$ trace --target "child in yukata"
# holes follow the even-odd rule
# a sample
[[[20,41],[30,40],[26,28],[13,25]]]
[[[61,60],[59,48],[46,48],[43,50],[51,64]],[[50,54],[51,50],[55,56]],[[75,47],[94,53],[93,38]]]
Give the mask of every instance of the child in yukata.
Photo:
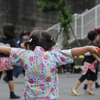
[[[24,67],[25,71],[24,93],[23,94],[24,100],[56,100],[56,99],[58,96],[58,84],[56,75],[56,71],[57,67],[65,64],[72,63],[73,61],[73,56],[79,55],[84,53],[89,52],[95,54],[99,53],[98,52],[95,46],[87,46],[75,48],[67,50],[54,49],[53,51],[52,46],[56,45],[55,44],[55,42],[51,35],[47,32],[43,30],[34,30],[36,31],[32,31],[29,37],[29,39],[25,44],[26,49],[18,48],[14,48],[2,46],[0,46],[0,52],[4,53],[10,56],[10,61],[11,59],[12,64],[16,65],[21,65]]]

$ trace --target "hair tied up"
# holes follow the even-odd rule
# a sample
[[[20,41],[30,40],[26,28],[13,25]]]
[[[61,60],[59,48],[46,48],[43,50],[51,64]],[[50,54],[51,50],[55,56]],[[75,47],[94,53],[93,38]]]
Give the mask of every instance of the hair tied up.
[[[32,42],[32,38],[30,38],[28,42]]]

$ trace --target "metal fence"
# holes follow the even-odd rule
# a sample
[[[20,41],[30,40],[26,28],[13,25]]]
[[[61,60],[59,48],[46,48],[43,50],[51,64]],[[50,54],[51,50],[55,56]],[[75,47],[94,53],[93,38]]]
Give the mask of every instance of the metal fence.
[[[91,30],[92,30],[96,27],[100,27],[100,4],[98,5],[93,8],[89,10],[87,10],[81,14],[74,14],[74,20],[71,24],[73,30],[75,35],[77,38],[78,39],[84,39],[87,35],[87,33]],[[47,31],[50,31],[52,35],[53,34],[54,36],[54,34],[58,35],[57,34],[60,30],[60,23],[57,24],[47,29]],[[70,32],[70,36],[69,43],[73,42],[75,39],[72,33],[73,32]]]

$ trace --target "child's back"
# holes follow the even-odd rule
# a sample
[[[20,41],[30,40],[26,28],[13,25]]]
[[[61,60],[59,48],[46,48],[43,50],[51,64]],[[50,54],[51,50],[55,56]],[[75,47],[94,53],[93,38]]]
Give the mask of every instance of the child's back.
[[[51,100],[52,99],[56,98],[58,95],[58,87],[57,85],[58,81],[56,75],[57,74],[56,71],[57,66],[64,64],[68,64],[66,63],[74,61],[73,60],[72,58],[69,50],[66,50],[63,52],[59,50],[57,50],[45,51],[45,49],[39,46],[38,46],[33,50],[35,51],[29,51],[31,50],[26,51],[25,49],[21,50],[23,49],[15,50],[17,49],[12,49],[11,53],[12,57],[11,58],[12,62],[14,62],[18,64],[19,62],[19,65],[23,65],[23,66],[25,70],[25,85],[24,94],[27,94],[28,96],[24,98],[30,99],[30,95],[32,95],[31,98],[34,99],[40,100],[44,98],[44,100],[48,99],[47,98]],[[16,55],[15,53],[16,51]],[[26,90],[27,88],[27,92]],[[24,58],[21,58],[22,57]]]

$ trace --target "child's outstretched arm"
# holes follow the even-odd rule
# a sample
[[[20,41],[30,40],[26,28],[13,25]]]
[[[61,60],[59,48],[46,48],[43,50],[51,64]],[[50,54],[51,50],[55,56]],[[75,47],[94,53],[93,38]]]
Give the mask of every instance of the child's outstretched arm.
[[[11,47],[4,46],[0,46],[0,53],[3,53],[9,55],[10,53]]]
[[[86,53],[86,52],[95,53],[95,54],[99,52],[97,51],[95,46],[85,46],[83,47],[79,47],[71,49],[72,55],[73,56],[75,56]]]
[[[96,58],[97,61],[100,62],[100,57],[95,54],[93,54],[91,55],[95,57],[93,58]]]

